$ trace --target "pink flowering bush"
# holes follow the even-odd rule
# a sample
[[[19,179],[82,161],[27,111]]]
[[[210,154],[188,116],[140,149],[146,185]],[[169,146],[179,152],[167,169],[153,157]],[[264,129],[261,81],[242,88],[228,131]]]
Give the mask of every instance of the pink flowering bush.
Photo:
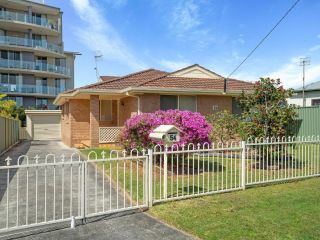
[[[211,131],[211,127],[206,120],[204,116],[199,113],[189,111],[171,110],[166,111],[159,111],[152,113],[145,113],[134,116],[127,120],[125,123],[124,129],[121,134],[120,138],[120,142],[125,149],[129,149],[136,148],[140,149],[143,148],[148,148],[152,147],[156,144],[162,142],[155,142],[149,138],[149,134],[154,129],[160,125],[165,124],[175,125],[177,127],[181,130],[179,145],[191,143],[199,143],[210,142],[209,135]]]

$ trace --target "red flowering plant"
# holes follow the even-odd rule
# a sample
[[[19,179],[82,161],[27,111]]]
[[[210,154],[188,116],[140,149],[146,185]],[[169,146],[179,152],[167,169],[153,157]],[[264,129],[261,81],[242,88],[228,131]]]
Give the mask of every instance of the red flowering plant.
[[[244,138],[253,137],[281,137],[289,134],[288,126],[293,123],[296,113],[294,106],[289,105],[287,101],[292,95],[292,89],[284,89],[281,83],[280,79],[260,78],[260,81],[256,82],[252,93],[242,92],[241,96],[238,98],[239,104],[242,110],[242,119],[244,120],[243,127]]]
[[[180,146],[184,144],[192,143],[197,144],[199,143],[202,144],[206,142],[210,143],[209,136],[212,129],[210,125],[206,120],[204,116],[197,112],[174,110],[169,110],[167,111],[157,111],[153,113],[143,113],[132,117],[125,122],[124,128],[120,136],[120,142],[123,147],[128,150],[135,148],[139,149],[146,148],[151,148],[159,143],[162,144],[162,142],[157,142],[149,138],[149,134],[158,126],[164,124],[174,125],[182,131],[180,135],[180,140],[177,144]]]

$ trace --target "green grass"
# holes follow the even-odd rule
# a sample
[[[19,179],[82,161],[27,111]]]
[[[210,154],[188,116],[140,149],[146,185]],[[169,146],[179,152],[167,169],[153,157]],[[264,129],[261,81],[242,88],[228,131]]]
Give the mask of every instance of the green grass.
[[[159,204],[150,209],[150,213],[154,216],[178,228],[203,239],[320,239],[320,177],[308,180],[265,187],[252,188],[247,190],[196,198],[180,201]]]

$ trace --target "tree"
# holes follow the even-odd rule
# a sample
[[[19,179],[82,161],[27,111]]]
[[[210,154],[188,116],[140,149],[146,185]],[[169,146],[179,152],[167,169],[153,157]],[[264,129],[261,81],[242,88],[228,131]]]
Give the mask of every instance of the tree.
[[[207,116],[206,118],[208,122],[212,125],[212,130],[210,134],[210,140],[213,142],[220,142],[224,143],[231,140],[236,140],[239,138],[239,134],[240,121],[238,117],[232,114],[229,111],[225,110]]]
[[[16,102],[12,100],[3,100],[6,96],[5,94],[1,94],[0,92],[0,116],[6,117],[13,118],[12,114],[15,112],[16,106]]]
[[[244,138],[253,137],[260,137],[285,136],[288,132],[288,127],[293,121],[296,114],[295,108],[287,103],[286,99],[292,97],[292,89],[287,90],[283,88],[279,79],[276,80],[268,78],[260,78],[260,81],[256,82],[252,93],[243,92],[238,99],[242,111],[242,117],[244,121],[242,132],[245,134]]]
[[[5,94],[1,94],[0,92],[0,116],[1,116],[9,118],[19,119],[23,125],[24,122],[25,123],[26,116],[25,113],[25,109],[22,107],[18,107],[16,106],[16,102],[12,100],[5,100],[3,99],[7,96]]]

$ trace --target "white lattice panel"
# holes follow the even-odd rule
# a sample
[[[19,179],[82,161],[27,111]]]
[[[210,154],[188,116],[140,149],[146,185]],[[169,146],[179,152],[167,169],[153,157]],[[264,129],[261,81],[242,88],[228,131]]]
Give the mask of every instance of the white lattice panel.
[[[117,142],[121,131],[122,127],[100,127],[99,130],[99,143],[112,143]]]

